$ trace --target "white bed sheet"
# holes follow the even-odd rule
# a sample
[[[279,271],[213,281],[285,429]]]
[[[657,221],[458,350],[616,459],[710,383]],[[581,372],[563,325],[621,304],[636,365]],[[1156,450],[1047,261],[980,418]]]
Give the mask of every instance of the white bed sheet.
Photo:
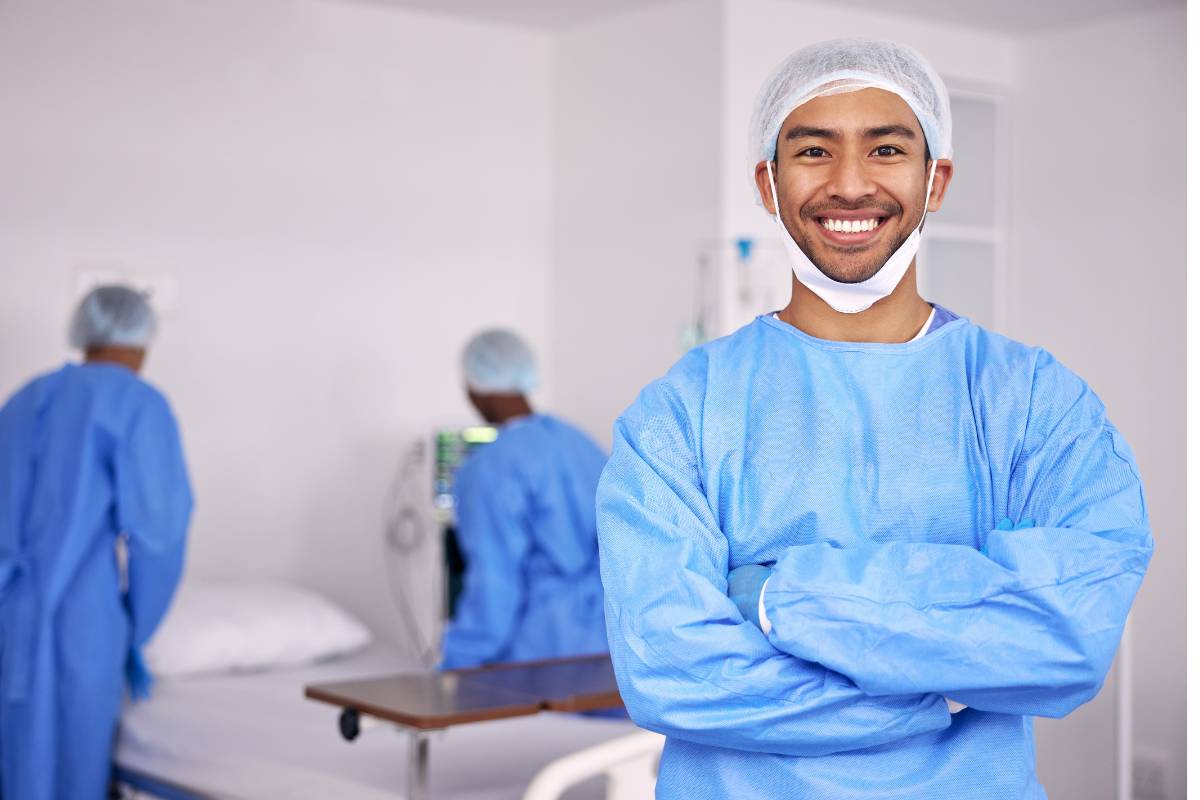
[[[286,798],[352,798],[364,800],[396,800],[405,796],[408,736],[391,727],[365,730],[355,742],[347,743],[337,731],[338,708],[303,698],[303,686],[315,682],[353,679],[402,672],[410,664],[395,650],[377,645],[349,657],[299,670],[181,679],[159,683],[151,700],[128,707],[122,718],[116,758],[119,766],[214,797],[252,800]],[[433,734],[430,747],[431,791],[434,797],[461,800],[507,800],[520,797],[535,773],[554,758],[636,730],[630,722],[548,713],[530,717],[468,725]]]

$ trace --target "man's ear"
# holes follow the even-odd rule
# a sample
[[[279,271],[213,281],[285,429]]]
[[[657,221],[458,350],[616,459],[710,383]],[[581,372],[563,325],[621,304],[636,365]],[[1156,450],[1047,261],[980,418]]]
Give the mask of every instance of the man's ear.
[[[954,170],[952,161],[939,159],[936,164],[934,177],[928,203],[928,211],[932,212],[938,210],[942,204],[948,186],[953,175]]]
[[[771,174],[768,168],[768,162],[764,160],[758,163],[755,168],[755,181],[760,194],[760,198],[767,211],[774,216],[777,212],[772,194],[771,181]]]

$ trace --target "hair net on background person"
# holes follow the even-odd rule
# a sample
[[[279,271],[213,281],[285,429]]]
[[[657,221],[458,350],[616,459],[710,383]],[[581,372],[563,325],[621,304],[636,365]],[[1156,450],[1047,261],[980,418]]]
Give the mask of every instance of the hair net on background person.
[[[463,351],[462,360],[463,374],[468,387],[478,394],[523,394],[533,390],[537,386],[538,380],[536,365],[532,350],[524,340],[511,331],[491,328],[474,336]]]
[[[89,292],[80,303],[72,319],[69,334],[70,346],[84,350],[106,346],[127,347],[145,349],[156,332],[156,317],[145,294],[127,287],[118,285],[99,286]]]
[[[871,88],[879,88],[896,94],[910,106],[922,127],[931,157],[939,160],[952,158],[952,126],[948,94],[944,83],[926,59],[912,48],[889,41],[855,38],[821,42],[796,51],[777,67],[760,90],[752,115],[750,150],[751,166],[774,159],[778,135],[785,120],[796,108],[817,97]]]

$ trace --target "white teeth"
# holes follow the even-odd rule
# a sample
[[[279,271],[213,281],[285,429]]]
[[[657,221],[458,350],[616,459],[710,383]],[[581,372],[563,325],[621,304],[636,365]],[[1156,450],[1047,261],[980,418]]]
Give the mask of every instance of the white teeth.
[[[879,224],[879,219],[875,218],[860,220],[846,220],[826,218],[822,220],[823,227],[833,232],[852,233],[868,232],[875,229]]]

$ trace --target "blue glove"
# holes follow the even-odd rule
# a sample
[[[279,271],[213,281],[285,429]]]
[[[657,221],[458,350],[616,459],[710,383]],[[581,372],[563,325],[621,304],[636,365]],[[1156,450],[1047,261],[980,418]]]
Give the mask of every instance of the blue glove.
[[[140,647],[131,647],[127,656],[125,667],[125,674],[131,699],[138,701],[148,699],[155,681],[147,667],[143,658]]]
[[[745,619],[761,629],[759,615],[759,601],[763,585],[773,572],[770,568],[762,565],[752,564],[739,567],[728,574],[728,594]]]

